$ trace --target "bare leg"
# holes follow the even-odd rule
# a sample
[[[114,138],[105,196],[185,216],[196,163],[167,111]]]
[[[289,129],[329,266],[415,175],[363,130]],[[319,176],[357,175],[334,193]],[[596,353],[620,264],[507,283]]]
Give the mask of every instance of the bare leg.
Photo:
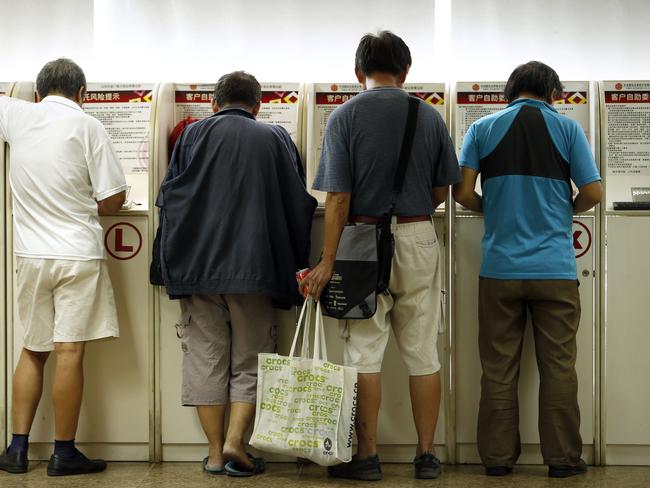
[[[53,397],[55,420],[55,440],[73,440],[76,434],[82,398],[84,377],[83,372],[83,362],[85,347],[84,341],[74,343],[55,343],[56,365],[53,388]]]
[[[233,402],[231,405],[228,429],[223,451],[223,456],[225,460],[232,461],[241,466],[247,469],[252,469],[253,465],[248,458],[245,449],[243,440],[246,432],[254,418],[255,410],[255,405],[250,403],[238,402]]]
[[[226,405],[207,405],[196,407],[200,422],[209,444],[209,455],[208,464],[211,466],[223,467],[224,463],[223,453],[224,439],[224,422]]]
[[[416,376],[410,376],[409,381],[412,410],[418,438],[418,443],[416,455],[424,453],[434,453],[434,439],[435,431],[438,419],[441,395],[441,381],[439,372],[430,375]]]
[[[363,373],[358,375],[357,409],[356,418],[356,430],[358,443],[357,456],[360,460],[376,454],[378,419],[379,410],[381,401],[381,373]]]
[[[44,367],[49,356],[49,352],[36,352],[23,349],[13,377],[12,390],[12,413],[13,433],[26,435],[29,434],[42,393],[43,383],[43,373]]]

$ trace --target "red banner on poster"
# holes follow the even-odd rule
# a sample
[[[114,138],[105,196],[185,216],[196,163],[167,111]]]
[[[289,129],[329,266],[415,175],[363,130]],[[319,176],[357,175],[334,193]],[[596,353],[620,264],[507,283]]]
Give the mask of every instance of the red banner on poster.
[[[333,92],[329,93],[326,92],[316,93],[316,105],[339,105],[344,103],[354,97],[357,93],[339,93]]]
[[[175,91],[175,103],[211,103],[213,96],[213,91]]]
[[[298,93],[291,91],[263,91],[262,94],[261,103],[274,103],[289,104],[293,104],[298,102]]]
[[[605,103],[650,103],[650,91],[605,91]]]
[[[480,105],[487,104],[507,104],[503,93],[491,92],[457,92],[457,103],[460,105],[476,104]]]
[[[122,90],[116,90],[112,91],[89,91],[85,94],[84,101],[85,104],[98,103],[146,103],[151,102],[152,92],[148,91],[136,91],[130,90],[126,91]]]

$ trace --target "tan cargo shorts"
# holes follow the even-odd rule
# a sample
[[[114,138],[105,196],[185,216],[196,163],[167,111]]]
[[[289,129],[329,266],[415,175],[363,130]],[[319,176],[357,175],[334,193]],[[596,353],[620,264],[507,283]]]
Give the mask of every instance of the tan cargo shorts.
[[[248,294],[196,295],[181,299],[181,316],[177,327],[183,353],[182,374],[182,404],[186,406],[209,405],[221,405],[235,402],[256,403],[258,364],[258,353],[272,353],[276,351],[277,333],[275,313],[270,297]]]
[[[437,349],[437,336],[442,322],[442,302],[440,249],[433,222],[425,221],[415,223],[393,224],[392,229],[395,239],[395,253],[393,257],[389,293],[378,296],[377,311],[371,319],[340,321],[341,335],[345,341],[344,352],[345,365],[356,367],[359,373],[381,373],[381,366],[391,329],[395,335],[401,355],[411,376],[428,375],[441,370]]]

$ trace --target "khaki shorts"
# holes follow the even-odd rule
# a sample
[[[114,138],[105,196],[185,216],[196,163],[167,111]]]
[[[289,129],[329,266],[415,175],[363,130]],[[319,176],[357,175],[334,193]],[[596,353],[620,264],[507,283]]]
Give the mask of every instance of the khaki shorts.
[[[106,262],[102,260],[92,260],[82,261],[17,257],[16,285],[17,291],[16,303],[19,320],[24,328],[24,348],[38,352],[52,351],[55,343],[82,342],[111,337],[119,337],[119,331],[114,296]]]
[[[177,325],[177,332],[180,337],[183,354],[182,373],[182,404],[186,406],[217,405],[238,402],[255,404],[257,391],[258,353],[275,353],[277,330],[275,312],[270,297],[248,294],[225,294],[221,295],[197,295],[181,299],[181,316]]]
[[[359,373],[381,373],[381,364],[392,327],[401,355],[411,376],[416,376],[432,374],[440,370],[437,348],[437,338],[442,318],[442,304],[440,251],[433,221],[415,223],[393,224],[392,229],[395,239],[395,248],[388,294],[378,296],[377,311],[371,319],[340,321],[341,335],[345,341],[344,352],[345,365],[356,367]]]

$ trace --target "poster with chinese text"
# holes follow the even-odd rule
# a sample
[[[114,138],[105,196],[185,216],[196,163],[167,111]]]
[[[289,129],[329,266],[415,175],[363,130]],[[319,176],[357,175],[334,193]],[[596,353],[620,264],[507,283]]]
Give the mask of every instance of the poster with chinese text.
[[[149,170],[149,151],[151,132],[151,126],[152,84],[102,83],[89,83],[83,106],[85,112],[102,122],[112,142],[126,175],[138,175],[147,174]]]

